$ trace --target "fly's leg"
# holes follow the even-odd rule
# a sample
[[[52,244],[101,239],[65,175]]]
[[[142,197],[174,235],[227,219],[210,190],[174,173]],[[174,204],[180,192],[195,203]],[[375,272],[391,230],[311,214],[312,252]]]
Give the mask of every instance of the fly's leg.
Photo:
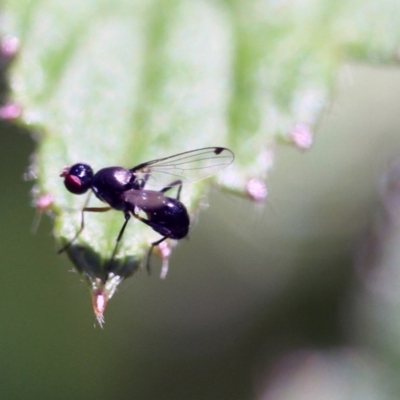
[[[173,182],[164,188],[159,191],[163,193],[164,193],[168,191],[173,188],[178,186],[177,196],[176,198],[179,202],[182,188],[182,181],[180,180],[178,180]]]
[[[79,229],[71,240],[59,250],[58,250],[57,254],[61,254],[62,253],[70,247],[71,245],[78,237],[84,229],[85,225],[84,218],[84,213],[87,212],[105,212],[111,210],[111,207],[84,207],[81,212],[81,224]]]
[[[152,243],[150,248],[147,254],[145,263],[148,274],[149,275],[151,274],[151,270],[149,262],[150,258],[153,248],[168,238],[168,236],[165,236],[160,239]],[[134,212],[132,212],[132,214],[135,218],[149,226],[154,229],[154,223],[139,215]]]
[[[154,248],[166,240],[169,236],[163,236],[162,238],[152,243],[147,254],[146,261],[145,266],[149,276],[151,274],[150,259]],[[174,187],[178,187],[177,196],[176,198],[179,202],[181,193],[182,185],[182,180],[177,180],[160,190],[160,192],[164,193],[174,188]],[[147,219],[140,216],[133,212],[133,216],[142,222],[153,228],[153,229],[157,231],[155,228],[155,223],[147,220]],[[162,272],[162,277],[166,276],[166,271]]]
[[[151,274],[150,257],[155,246],[157,246],[161,243],[165,241],[169,237],[165,236],[160,239],[152,243],[147,254],[146,261],[146,268],[148,275],[152,275]],[[167,273],[163,274],[166,275],[166,274]]]
[[[147,182],[151,175],[148,171],[144,176],[143,178],[137,179],[137,181],[135,183],[133,188],[136,190],[139,190],[144,189],[145,186]]]
[[[125,220],[125,221],[117,237],[116,242],[109,264],[111,268],[114,259],[117,252],[117,250],[123,235],[126,227],[131,217],[132,216],[128,213],[130,212],[124,212]]]

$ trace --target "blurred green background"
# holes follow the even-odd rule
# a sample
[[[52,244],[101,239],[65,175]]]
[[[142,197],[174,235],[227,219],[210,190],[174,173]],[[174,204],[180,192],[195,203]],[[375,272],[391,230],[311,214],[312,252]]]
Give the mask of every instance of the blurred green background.
[[[396,225],[396,188],[395,178],[388,193],[384,191],[383,176],[400,154],[400,73],[398,68],[374,68],[361,65],[347,65],[339,74],[336,100],[321,119],[312,150],[306,153],[282,146],[277,149],[275,167],[268,179],[269,196],[265,208],[222,192],[210,194],[210,209],[201,213],[198,225],[191,231],[190,240],[182,241],[172,258],[168,278],[160,281],[157,271],[150,277],[143,273],[125,282],[110,302],[104,331],[96,325],[87,288],[65,256],[57,256],[50,219],[44,216],[36,236],[29,232],[36,212],[29,205],[31,184],[22,179],[35,145],[22,129],[1,123],[0,170],[2,183],[0,261],[2,274],[0,296],[0,397],[6,399],[80,398],[100,400],[114,398],[165,399],[397,399],[400,350],[399,285],[400,278],[399,229]]]

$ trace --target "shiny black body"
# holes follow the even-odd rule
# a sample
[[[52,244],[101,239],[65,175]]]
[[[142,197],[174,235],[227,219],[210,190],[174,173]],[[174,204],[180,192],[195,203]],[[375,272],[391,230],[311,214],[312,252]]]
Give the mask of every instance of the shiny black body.
[[[190,220],[186,208],[179,200],[180,189],[181,181],[176,181],[159,191],[148,190],[144,189],[146,183],[146,179],[137,179],[135,173],[130,170],[119,167],[108,167],[100,170],[92,177],[91,188],[97,197],[108,204],[113,208],[124,212],[125,218],[129,220],[131,214],[137,218],[140,210],[146,214],[147,219],[139,219],[151,227],[166,238],[177,239],[183,239],[188,233]],[[177,199],[165,196],[164,193],[175,186],[179,186]]]
[[[115,256],[118,246],[128,222],[132,216],[149,226],[163,237],[152,243],[149,251],[149,255],[154,247],[169,238],[179,240],[188,235],[190,220],[186,207],[180,202],[180,195],[183,183],[195,181],[210,176],[231,164],[234,158],[233,153],[228,149],[220,147],[208,147],[182,153],[141,164],[131,169],[127,169],[120,167],[110,167],[101,169],[95,174],[89,165],[80,163],[64,168],[61,174],[67,190],[74,194],[82,194],[91,189],[95,194],[97,198],[109,205],[109,207],[84,207],[82,211],[81,227],[72,240],[63,247],[58,253],[65,251],[84,229],[84,212],[101,212],[115,209],[124,213],[125,221],[117,237],[117,242],[111,257],[111,263]],[[177,189],[176,198],[166,196],[165,193],[175,188]],[[172,176],[178,179],[163,186],[161,182],[170,181]]]

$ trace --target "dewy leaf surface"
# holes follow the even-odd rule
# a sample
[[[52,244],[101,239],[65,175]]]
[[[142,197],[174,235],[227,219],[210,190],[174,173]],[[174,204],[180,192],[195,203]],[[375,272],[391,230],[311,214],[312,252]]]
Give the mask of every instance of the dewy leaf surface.
[[[54,200],[52,208],[56,216],[54,233],[62,244],[73,237],[80,224],[80,210],[85,202],[85,196],[74,196],[66,191],[59,176],[63,167],[78,162],[87,162],[96,170],[108,166],[118,165],[130,168],[145,161],[201,147],[226,146],[236,153],[236,161],[213,179],[228,190],[249,195],[249,181],[263,182],[273,162],[273,150],[278,140],[293,142],[294,133],[300,131],[311,136],[321,110],[325,107],[334,86],[336,69],[346,59],[379,62],[393,62],[398,47],[400,6],[396,0],[346,1],[313,0],[281,1],[229,0],[222,1],[144,0],[4,0],[3,5],[4,33],[16,35],[21,43],[20,53],[10,72],[12,99],[24,107],[23,121],[39,136],[35,165],[39,195],[50,194]],[[120,281],[134,272],[151,242],[160,237],[148,227],[136,221],[130,223],[117,255],[118,262],[112,279],[103,279],[123,218],[122,213],[87,214],[85,229],[68,252],[77,267],[83,271],[94,291],[99,290],[99,282],[109,298]],[[182,200],[191,213],[195,213],[209,180],[183,187]],[[104,206],[92,195],[89,206]]]

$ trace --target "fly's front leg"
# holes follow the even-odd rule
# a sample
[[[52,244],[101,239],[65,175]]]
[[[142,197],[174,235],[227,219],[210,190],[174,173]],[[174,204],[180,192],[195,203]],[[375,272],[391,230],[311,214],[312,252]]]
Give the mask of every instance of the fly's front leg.
[[[111,210],[111,207],[84,207],[81,212],[81,224],[79,230],[78,230],[73,238],[56,253],[60,254],[64,252],[64,251],[68,249],[71,245],[78,237],[84,229],[85,225],[84,218],[84,213],[87,212],[105,212]]]

